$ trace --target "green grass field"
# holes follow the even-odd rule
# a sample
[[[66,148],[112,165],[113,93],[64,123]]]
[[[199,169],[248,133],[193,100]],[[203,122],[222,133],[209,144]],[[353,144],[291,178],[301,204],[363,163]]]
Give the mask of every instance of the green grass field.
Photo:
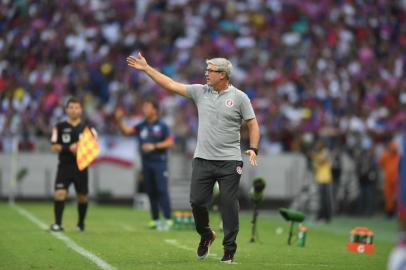
[[[280,216],[264,210],[260,212],[258,225],[259,243],[249,243],[251,230],[250,213],[242,213],[240,231],[238,238],[238,252],[236,256],[236,263],[231,265],[222,264],[218,261],[222,255],[222,233],[217,230],[218,237],[211,249],[211,254],[206,260],[200,261],[196,259],[194,252],[200,237],[193,231],[150,231],[146,226],[149,216],[148,212],[121,206],[90,206],[87,221],[87,229],[85,233],[75,232],[76,218],[76,206],[70,202],[65,209],[64,220],[65,233],[50,233],[43,227],[53,222],[53,212],[52,203],[17,203],[17,207],[11,207],[6,203],[0,203],[0,269],[151,269],[243,269],[356,269],[379,270],[386,269],[387,258],[394,244],[397,226],[395,221],[388,221],[381,217],[362,219],[336,217],[331,225],[309,225],[308,234],[305,248],[287,245],[288,224]],[[348,253],[346,247],[350,229],[358,225],[367,226],[375,232],[375,255],[370,255]],[[104,268],[72,249],[72,245],[84,252],[88,251],[108,264]],[[212,214],[212,224],[217,225],[219,220],[217,214]],[[276,234],[278,226],[284,229],[282,234]],[[32,218],[36,219],[38,223],[33,223]],[[31,219],[26,216],[31,215]]]

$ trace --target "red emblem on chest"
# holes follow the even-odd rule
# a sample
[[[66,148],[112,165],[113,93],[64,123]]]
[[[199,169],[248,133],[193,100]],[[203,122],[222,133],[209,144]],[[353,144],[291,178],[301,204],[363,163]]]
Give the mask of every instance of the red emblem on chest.
[[[225,105],[230,108],[234,105],[234,103],[232,99],[228,99],[225,101]]]

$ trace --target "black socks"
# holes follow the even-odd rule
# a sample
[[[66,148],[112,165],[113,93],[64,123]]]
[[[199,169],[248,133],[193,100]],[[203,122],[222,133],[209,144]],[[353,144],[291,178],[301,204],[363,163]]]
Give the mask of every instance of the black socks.
[[[55,220],[55,224],[61,225],[62,223],[62,217],[64,209],[65,203],[65,201],[59,201],[55,200],[54,203],[54,210]]]
[[[55,220],[55,224],[62,225],[62,219],[65,203],[65,201],[59,201],[55,200],[54,203],[54,210]],[[78,203],[78,217],[79,215],[78,225],[84,225],[84,221],[86,216],[88,204],[87,202],[83,203]]]
[[[78,203],[78,210],[79,218],[78,225],[84,225],[84,222],[86,215],[88,204],[87,202],[83,203]]]

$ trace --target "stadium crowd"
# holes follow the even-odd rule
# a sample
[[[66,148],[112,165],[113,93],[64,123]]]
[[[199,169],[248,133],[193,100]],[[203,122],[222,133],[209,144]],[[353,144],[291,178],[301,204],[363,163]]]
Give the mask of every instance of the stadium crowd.
[[[314,141],[319,136],[326,138],[328,145],[345,144],[350,148],[358,145],[367,147],[384,141],[405,127],[406,119],[406,1],[391,1],[337,0],[304,1],[286,0],[263,0],[235,1],[210,0],[126,1],[69,0],[39,1],[18,0],[0,2],[0,136],[20,135],[22,151],[35,149],[36,138],[49,137],[52,125],[63,117],[63,107],[69,95],[79,96],[83,101],[87,117],[97,128],[101,134],[119,134],[113,115],[116,108],[121,107],[131,116],[140,117],[140,103],[144,97],[152,95],[159,99],[163,117],[171,127],[176,141],[176,150],[192,152],[197,125],[196,116],[193,104],[182,97],[173,96],[155,86],[147,77],[128,68],[125,60],[127,56],[140,51],[150,60],[150,64],[176,80],[192,83],[204,83],[205,59],[217,56],[230,58],[235,68],[232,80],[235,85],[249,95],[254,105],[262,134],[261,153],[273,153],[299,151],[304,142]]]

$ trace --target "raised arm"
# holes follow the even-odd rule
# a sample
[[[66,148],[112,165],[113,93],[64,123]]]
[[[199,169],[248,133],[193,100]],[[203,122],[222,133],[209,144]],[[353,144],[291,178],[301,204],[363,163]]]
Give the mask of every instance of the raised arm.
[[[127,65],[137,70],[145,72],[150,78],[160,86],[165,89],[169,91],[187,97],[186,85],[175,81],[169,77],[161,73],[152,67],[148,65],[146,59],[138,52],[138,57],[132,56],[127,57]]]
[[[130,128],[124,125],[123,118],[124,113],[123,112],[123,111],[119,109],[115,111],[115,117],[120,130],[122,134],[126,136],[133,135],[134,133],[134,129],[132,128]]]

